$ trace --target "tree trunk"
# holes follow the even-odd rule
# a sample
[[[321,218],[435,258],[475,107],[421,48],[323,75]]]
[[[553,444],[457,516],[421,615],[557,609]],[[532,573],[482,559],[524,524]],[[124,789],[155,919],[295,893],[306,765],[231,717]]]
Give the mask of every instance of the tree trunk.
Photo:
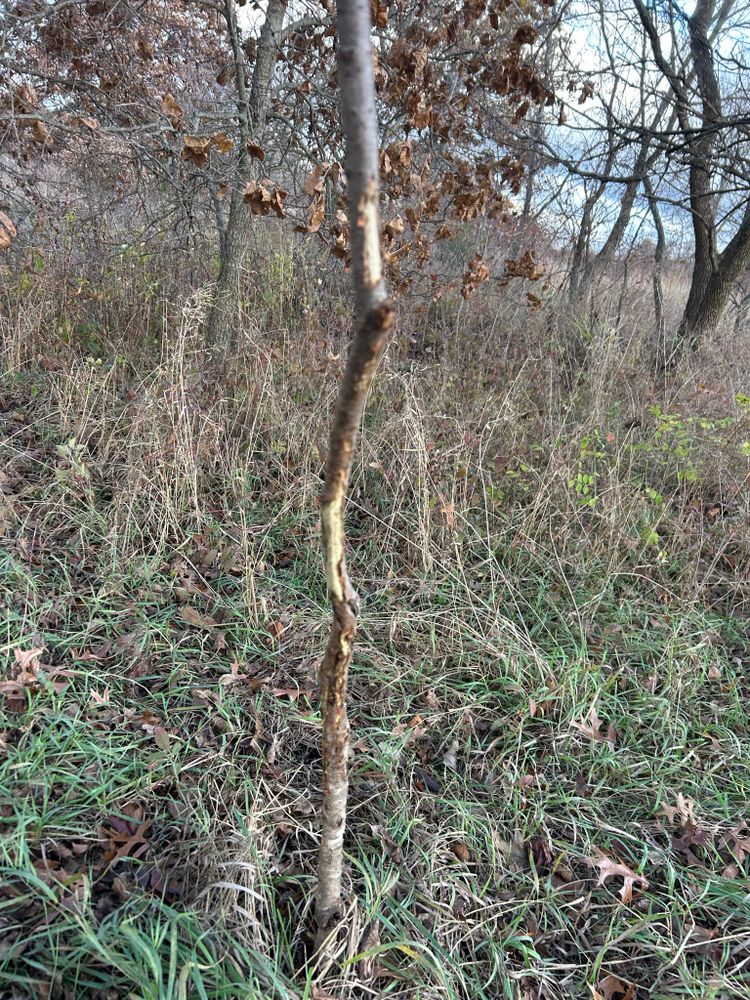
[[[580,225],[577,238],[574,247],[569,276],[569,300],[575,306],[579,306],[582,292],[585,285],[585,277],[590,247],[590,240],[593,222],[593,214],[594,208],[604,190],[604,185],[600,185],[596,192],[588,196],[583,206]]]
[[[248,153],[248,143],[263,144],[274,69],[288,0],[269,0],[265,19],[260,35],[249,95],[245,80],[245,63],[236,16],[235,0],[224,0],[224,14],[233,55],[237,101],[237,120],[240,145],[237,162],[237,172],[230,198],[230,209],[225,232],[220,242],[222,251],[214,301],[207,325],[207,338],[210,344],[228,344],[233,340],[232,333],[238,322],[241,297],[242,274],[251,234],[251,215],[243,201],[244,187],[254,174],[253,160]]]
[[[707,266],[707,273],[700,276],[700,282],[694,281],[677,334],[678,345],[694,350],[705,337],[715,332],[729,300],[735,283],[750,262],[750,203],[748,203],[741,223],[734,237],[721,254],[715,267]]]
[[[250,214],[243,201],[242,187],[233,187],[230,198],[230,208],[226,227],[221,244],[220,268],[216,284],[216,290],[207,325],[207,340],[210,345],[228,345],[232,339],[231,332],[238,326],[241,300],[242,273],[250,238]]]
[[[349,729],[346,704],[348,673],[360,603],[345,566],[344,506],[358,430],[369,386],[387,345],[395,311],[387,297],[382,274],[379,213],[379,161],[378,132],[370,36],[370,0],[337,0],[337,66],[345,150],[348,206],[351,234],[351,268],[354,288],[356,329],[333,418],[321,503],[321,525],[327,583],[333,614],[329,638],[320,669],[322,716],[323,811],[316,905],[317,949],[324,949],[331,941],[341,913],[341,887],[348,784]]]
[[[656,63],[669,83],[675,97],[675,113],[689,153],[689,195],[694,237],[694,262],[688,299],[675,337],[674,348],[669,354],[668,363],[673,364],[678,352],[685,348],[695,348],[704,336],[715,330],[730,296],[732,285],[743,269],[750,254],[750,202],[746,208],[738,230],[723,252],[718,252],[717,195],[713,189],[711,175],[716,166],[715,149],[720,131],[724,126],[721,93],[713,57],[712,43],[719,25],[723,23],[733,6],[735,0],[725,0],[717,11],[716,0],[697,0],[693,14],[687,20],[693,71],[700,100],[700,128],[695,128],[690,115],[690,101],[685,79],[674,70],[665,57],[652,15],[641,0],[633,1],[650,42]]]
[[[644,185],[649,206],[657,237],[654,252],[654,268],[652,278],[653,297],[654,303],[657,360],[656,364],[657,374],[663,375],[669,367],[670,357],[666,337],[666,325],[664,311],[664,299],[662,278],[663,264],[667,251],[666,235],[661,214],[653,185],[649,177],[644,177]]]
[[[701,126],[690,143],[690,194],[695,243],[695,260],[689,295],[677,334],[678,344],[691,349],[697,347],[703,338],[715,331],[731,295],[732,287],[750,260],[750,200],[746,204],[740,224],[734,236],[720,254],[717,247],[717,197],[712,188],[711,173],[714,166],[714,151],[722,121],[722,107],[721,94],[713,57],[709,29],[715,14],[715,0],[698,0],[693,14],[688,20],[691,52],[701,100]],[[718,18],[732,5],[726,3]]]

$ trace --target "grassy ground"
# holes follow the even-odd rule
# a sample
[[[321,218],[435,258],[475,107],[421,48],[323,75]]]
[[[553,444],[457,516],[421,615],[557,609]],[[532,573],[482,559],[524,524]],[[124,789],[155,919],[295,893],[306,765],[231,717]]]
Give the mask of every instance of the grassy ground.
[[[308,957],[320,798],[315,668],[328,626],[315,511],[327,412],[341,363],[343,340],[250,335],[234,362],[209,379],[195,334],[198,305],[185,311],[160,357],[117,347],[23,354],[16,335],[8,350],[16,362],[0,389],[0,596],[3,608],[0,695],[0,987],[6,997],[297,998],[725,998],[750,996],[748,641],[748,416],[738,383],[708,392],[697,377],[656,395],[645,379],[634,388],[626,357],[613,362],[603,341],[575,386],[560,380],[554,353],[529,373],[523,362],[498,370],[488,355],[455,357],[455,346],[418,365],[394,353],[372,398],[350,508],[351,571],[366,599],[352,678],[352,812],[347,842],[349,917],[341,967],[319,985]]]

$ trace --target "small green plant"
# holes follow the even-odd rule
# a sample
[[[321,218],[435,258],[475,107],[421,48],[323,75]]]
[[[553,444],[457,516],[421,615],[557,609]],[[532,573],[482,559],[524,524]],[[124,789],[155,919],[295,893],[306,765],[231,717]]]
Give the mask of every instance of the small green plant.
[[[69,468],[58,469],[58,478],[65,479],[70,475],[88,481],[90,480],[90,471],[84,460],[87,453],[86,446],[77,441],[76,437],[71,437],[67,442],[56,446],[55,451],[67,464]]]
[[[568,486],[573,490],[577,497],[579,507],[594,508],[598,502],[599,498],[596,492],[597,476],[596,467],[597,461],[606,457],[600,432],[596,429],[592,434],[584,436],[581,441],[576,473],[568,482]]]
[[[735,418],[730,416],[718,419],[713,419],[697,416],[685,416],[664,411],[657,403],[648,409],[650,414],[657,422],[650,442],[642,442],[633,449],[645,452],[650,451],[665,464],[675,468],[678,483],[695,483],[699,477],[699,445],[719,445],[722,437],[720,433],[736,423]]]

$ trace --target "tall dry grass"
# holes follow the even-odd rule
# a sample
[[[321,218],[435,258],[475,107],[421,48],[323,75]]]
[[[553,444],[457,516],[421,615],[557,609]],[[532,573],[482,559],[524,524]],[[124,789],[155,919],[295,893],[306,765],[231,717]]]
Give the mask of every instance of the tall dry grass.
[[[630,909],[599,907],[591,947],[573,946],[563,962],[528,921],[518,925],[540,948],[529,958],[499,946],[515,907],[565,939],[570,917],[564,897],[544,896],[515,842],[544,837],[575,866],[603,843],[603,830],[641,831],[655,805],[645,763],[659,760],[658,782],[683,789],[686,768],[667,752],[682,731],[681,698],[696,700],[696,727],[718,711],[699,652],[711,646],[714,619],[729,618],[744,635],[750,610],[750,473],[749,369],[745,342],[727,331],[663,380],[654,379],[650,288],[632,275],[625,295],[615,275],[582,316],[559,293],[531,313],[522,287],[401,304],[398,331],[369,399],[347,513],[353,577],[365,600],[353,681],[356,726],[367,734],[369,748],[353,765],[353,882],[373,913],[390,913],[388,935],[412,947],[428,925],[468,983],[501,974],[509,997],[532,966],[550,996],[578,996],[601,949],[630,933]],[[317,509],[329,417],[349,340],[349,308],[344,283],[276,238],[250,261],[232,345],[209,349],[202,334],[212,295],[202,269],[157,258],[114,258],[106,268],[77,260],[4,275],[0,303],[0,402],[14,503],[0,507],[10,580],[26,587],[16,643],[35,632],[60,601],[76,650],[108,636],[115,646],[148,604],[147,638],[158,657],[145,681],[116,663],[107,680],[128,712],[145,701],[156,712],[177,704],[170,722],[181,771],[169,794],[181,826],[158,847],[173,869],[189,875],[180,906],[282,968],[290,978],[304,959],[303,928],[315,857],[316,729],[295,700],[231,703],[209,738],[184,708],[225,670],[212,628],[187,637],[180,632],[181,587],[189,580],[188,606],[220,614],[233,649],[259,651],[281,690],[313,684],[315,659],[324,640],[326,605],[317,547]],[[613,775],[596,759],[591,779],[601,783],[584,816],[569,788],[585,754],[569,733],[599,699],[624,727],[642,711],[649,724],[625,741]],[[386,823],[408,855],[401,886],[366,838]],[[674,929],[656,923],[631,966],[664,964]],[[147,754],[139,782],[127,790],[160,816],[162,789]],[[451,794],[426,804],[416,765],[441,770]],[[334,996],[362,996],[372,989],[353,965],[343,968]],[[397,996],[479,996],[439,988],[405,981]],[[415,757],[408,726],[422,715],[434,720]],[[292,872],[279,875],[279,823],[293,856]],[[347,954],[356,955],[363,912],[354,910]],[[50,565],[64,577],[50,601],[42,592]],[[471,847],[469,878],[456,862],[455,844]],[[216,563],[241,585],[235,590],[216,584]],[[413,875],[420,924],[406,919]],[[527,801],[529,771],[546,794]],[[634,770],[631,789],[620,784],[621,760]],[[120,758],[106,768],[120,796]],[[676,278],[668,310],[677,317],[681,287]],[[44,568],[33,563],[39,539],[49,554]],[[667,699],[648,701],[656,675]],[[665,890],[658,904],[671,913],[675,899]],[[127,753],[137,762],[143,750],[134,737]],[[86,683],[97,684],[97,670],[86,664]]]
[[[537,312],[527,310],[523,289],[481,290],[468,302],[450,296],[438,304],[402,302],[398,335],[373,391],[352,491],[351,518],[360,530],[370,532],[384,558],[402,559],[423,573],[447,564],[471,595],[471,567],[500,546],[545,553],[562,578],[571,559],[601,562],[609,578],[637,566],[684,600],[744,600],[744,581],[724,568],[724,553],[740,572],[747,519],[748,411],[736,402],[750,386],[750,357],[728,323],[725,331],[661,382],[652,377],[652,318],[646,276],[630,272],[631,288],[605,280],[590,315],[576,316],[560,293]],[[250,263],[242,315],[237,318],[235,342],[220,354],[206,346],[201,333],[210,303],[210,284],[180,288],[190,268],[153,257],[117,258],[99,275],[100,285],[49,262],[37,273],[7,274],[0,317],[5,401],[33,391],[50,438],[75,439],[111,499],[111,545],[125,559],[132,547],[177,545],[209,523],[245,540],[254,511],[282,521],[290,512],[314,517],[330,408],[347,349],[348,306],[340,282],[319,278],[316,263],[297,259],[279,236]],[[677,317],[682,283],[675,275],[668,284],[670,318]],[[663,430],[653,408],[671,416],[671,429]],[[664,498],[656,506],[646,491]]]

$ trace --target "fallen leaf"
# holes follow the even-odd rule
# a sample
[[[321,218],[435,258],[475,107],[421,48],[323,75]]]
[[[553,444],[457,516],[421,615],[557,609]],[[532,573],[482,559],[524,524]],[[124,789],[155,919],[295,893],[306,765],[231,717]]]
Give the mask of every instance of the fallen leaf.
[[[271,635],[276,639],[280,639],[284,632],[286,627],[284,623],[280,620],[272,623],[268,626],[268,630]]]
[[[595,988],[592,987],[593,1000],[634,1000],[636,988],[634,984],[627,984],[614,975],[608,975],[598,982]]]
[[[572,722],[572,726],[583,734],[596,742],[605,742],[614,747],[616,743],[617,735],[614,725],[610,723],[608,726],[606,736],[602,733],[601,729],[603,722],[598,715],[595,702],[592,706],[586,719]]]
[[[710,839],[709,831],[700,830],[691,822],[686,822],[681,834],[673,833],[671,837],[672,850],[679,855],[689,864],[701,867],[705,867],[702,859],[694,852],[693,847],[701,848],[706,847]]]
[[[184,605],[181,609],[180,616],[184,622],[194,627],[204,629],[209,629],[217,627],[218,622],[209,616],[202,614],[194,608],[188,605]]]
[[[588,787],[585,776],[581,773],[576,775],[575,784],[575,789],[576,795],[582,798],[589,798],[591,795],[591,791]]]
[[[460,841],[455,841],[449,845],[449,848],[459,861],[466,863],[470,861],[470,852],[466,844]]]
[[[336,1000],[335,996],[316,985],[312,986],[311,996],[312,1000]]]
[[[14,654],[17,667],[23,671],[27,670],[31,667],[33,671],[35,660],[37,662],[46,647],[33,647],[25,652],[18,648],[14,649]]]
[[[390,859],[399,864],[403,861],[403,857],[400,848],[385,827],[378,825],[371,825],[371,831],[376,840],[380,841],[384,849],[386,854]]]
[[[163,727],[155,726],[153,730],[153,737],[158,747],[164,751],[169,751],[171,744],[169,735]]]
[[[543,871],[550,868],[555,858],[553,847],[546,837],[532,837],[528,844],[528,854],[537,870]]]
[[[695,812],[695,802],[685,797],[682,793],[678,793],[675,806],[663,805],[658,811],[656,815],[662,815],[666,817],[670,823],[674,823],[677,817],[684,823],[697,823]]]
[[[380,943],[379,922],[377,919],[367,925],[360,941],[358,951],[362,954],[378,948]],[[376,959],[376,955],[368,955],[359,960],[356,967],[358,976],[361,981],[367,981],[373,978]]]
[[[17,235],[17,231],[15,226],[9,217],[4,213],[0,211],[0,251],[8,250],[13,240]]]
[[[451,530],[455,527],[455,504],[451,503],[447,503],[441,507],[441,512],[445,517],[447,528]]]
[[[273,696],[278,698],[287,697],[294,702],[303,696],[309,699],[311,699],[313,695],[313,689],[287,688],[274,688],[271,692]]]
[[[138,823],[137,819],[133,822],[114,816],[109,818],[107,827],[103,828],[102,832],[109,839],[109,849],[105,851],[103,859],[106,864],[110,864],[126,856],[136,858],[142,856],[148,849],[150,845],[145,836],[152,824],[151,820]]]
[[[629,904],[633,897],[633,888],[637,882],[645,891],[649,886],[648,880],[643,876],[635,872],[622,862],[618,862],[608,857],[602,852],[598,852],[597,858],[591,859],[591,863],[599,869],[599,878],[598,885],[604,885],[609,877],[618,877],[623,879],[623,885],[620,891],[620,898],[624,904]]]
[[[89,700],[92,705],[99,706],[109,705],[110,701],[110,688],[107,686],[101,694],[94,690],[90,692]]]

